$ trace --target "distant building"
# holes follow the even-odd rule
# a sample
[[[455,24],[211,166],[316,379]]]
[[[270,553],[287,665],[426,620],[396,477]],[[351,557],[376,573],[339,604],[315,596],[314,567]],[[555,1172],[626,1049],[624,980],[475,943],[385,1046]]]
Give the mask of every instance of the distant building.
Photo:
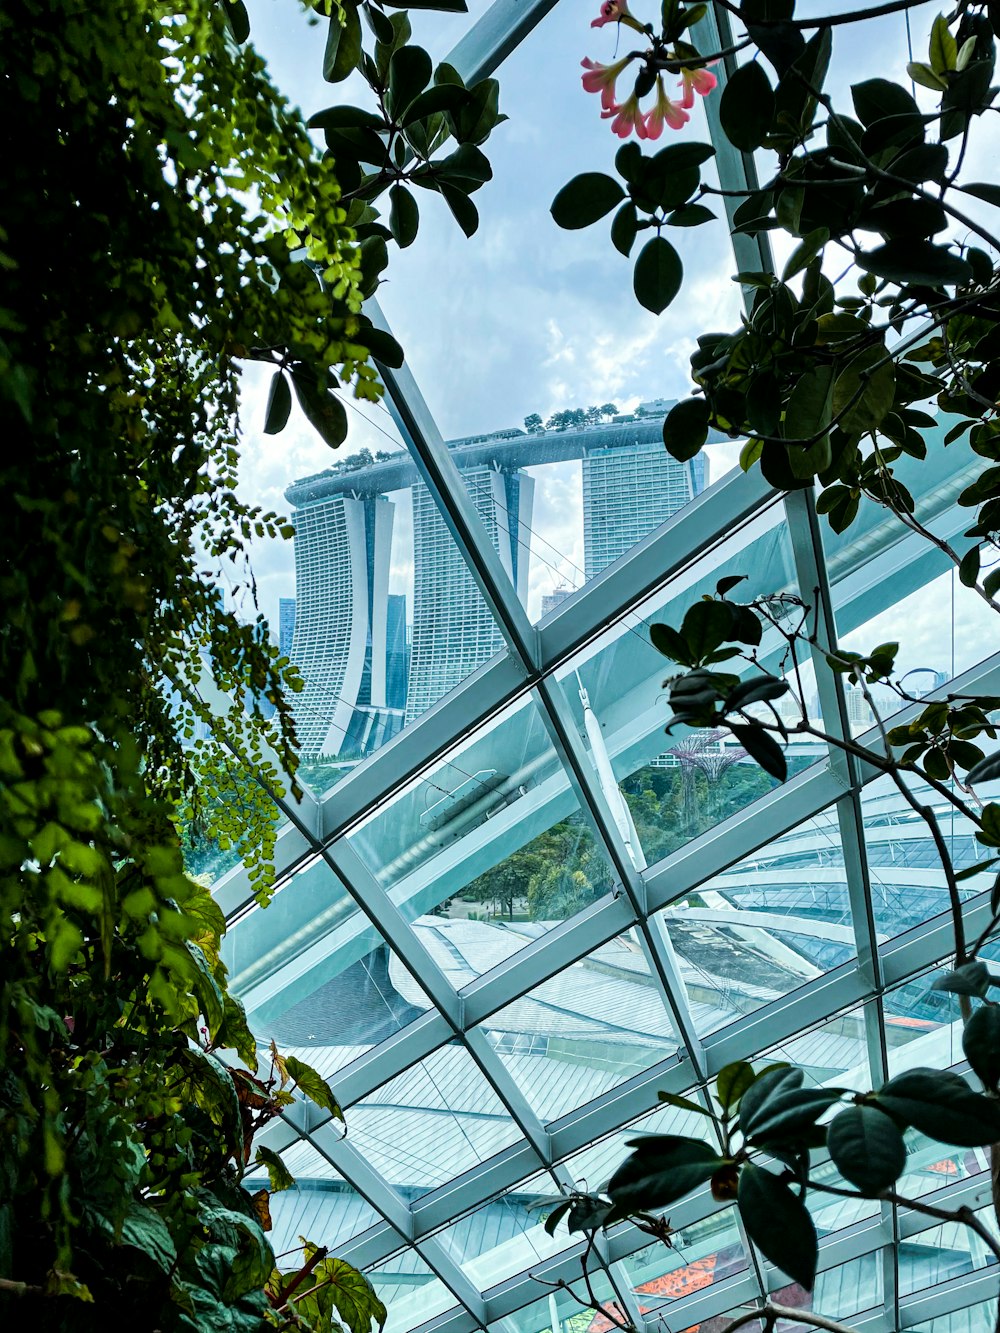
[[[686,463],[679,463],[667,453],[660,437],[651,441],[610,449],[593,449],[582,460],[584,549],[585,576],[589,580],[621,556],[704,489],[707,482],[707,463],[703,453]]]
[[[405,719],[410,722],[505,646],[502,636],[435,504],[424,486],[413,490],[414,582],[413,633]],[[520,470],[481,465],[463,470],[463,478],[476,509],[504,567],[523,602],[527,592],[528,552],[534,488],[534,480]]]
[[[565,584],[543,595],[541,601],[541,617],[543,618],[548,615],[570,596],[574,590]]]
[[[291,657],[296,615],[296,598],[279,598],[279,652],[286,657]]]
[[[388,598],[386,638],[386,706],[401,713],[405,710],[408,684],[410,655],[410,642],[406,620],[406,598],[402,595],[390,594]]]

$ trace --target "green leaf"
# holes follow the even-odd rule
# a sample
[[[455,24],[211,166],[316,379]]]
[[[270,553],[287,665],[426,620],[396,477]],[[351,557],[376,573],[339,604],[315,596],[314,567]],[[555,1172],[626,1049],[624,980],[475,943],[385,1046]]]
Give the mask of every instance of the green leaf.
[[[264,1166],[268,1174],[270,1192],[277,1193],[295,1186],[295,1179],[278,1154],[264,1146],[259,1146],[256,1151],[255,1164]]]
[[[637,226],[638,220],[636,206],[630,201],[626,201],[618,211],[613,220],[611,230],[611,240],[616,249],[625,257],[629,256],[637,234]]]
[[[121,1227],[120,1243],[140,1250],[164,1272],[169,1272],[177,1260],[177,1251],[169,1229],[162,1216],[150,1205],[132,1201]]]
[[[679,256],[673,246],[661,235],[650,239],[642,249],[636,262],[633,281],[634,291],[640,305],[658,316],[673,300],[680,288],[683,277],[683,267]]]
[[[440,191],[450,211],[466,236],[471,237],[479,227],[479,214],[475,205],[461,189],[442,181],[439,186]]]
[[[706,1182],[728,1159],[720,1158],[715,1149],[705,1142],[671,1135],[651,1135],[642,1139],[630,1140],[629,1144],[634,1150],[618,1169],[609,1181],[606,1192],[616,1207],[629,1211],[651,1209],[665,1206]]]
[[[468,6],[466,0],[381,0],[386,7],[433,11],[464,14],[468,12]]]
[[[392,116],[399,118],[419,94],[423,92],[430,82],[433,68],[431,58],[425,50],[418,46],[404,46],[394,53],[389,64],[386,106]]]
[[[907,73],[913,82],[938,93],[947,89],[948,85],[947,80],[935,74],[930,66],[921,62],[908,62],[906,66]]]
[[[716,1082],[716,1098],[723,1111],[727,1113],[736,1108],[744,1094],[757,1077],[751,1065],[743,1060],[729,1064],[719,1071]]]
[[[412,244],[417,234],[419,222],[419,210],[415,199],[411,193],[401,185],[397,184],[390,189],[389,195],[390,199],[389,226],[393,236],[400,248],[405,248]]]
[[[727,82],[720,99],[718,111],[723,130],[731,143],[741,151],[751,152],[762,145],[770,130],[775,108],[774,92],[762,65],[754,61],[750,61],[737,69]]]
[[[1000,1007],[994,1004],[983,1004],[975,1009],[965,1026],[962,1039],[963,1050],[970,1066],[988,1090],[995,1091],[1000,1083]]]
[[[910,238],[896,238],[867,253],[860,253],[856,256],[859,267],[878,276],[900,283],[922,284],[932,286],[964,284],[971,280],[972,271],[968,262],[944,246],[935,245],[929,241]]]
[[[287,1056],[284,1061],[289,1076],[304,1094],[317,1105],[331,1112],[334,1118],[343,1121],[343,1113],[329,1085],[315,1069],[293,1056]]]
[[[659,652],[671,660],[685,666],[693,666],[693,659],[685,639],[673,628],[663,623],[655,623],[650,626],[650,638],[653,645]]]
[[[825,227],[819,227],[809,232],[794,250],[786,263],[782,273],[782,281],[787,282],[798,273],[807,267],[822,250],[830,236],[829,229]]]
[[[699,1103],[679,1095],[660,1090],[657,1095],[661,1103],[691,1112],[697,1113],[711,1118],[711,1113]]]
[[[888,80],[877,78],[854,85],[851,89],[855,110],[859,120],[867,127],[890,116],[919,115],[919,108],[911,95],[899,85]]]
[[[696,664],[700,663],[719,648],[730,636],[733,623],[733,608],[723,601],[701,599],[688,608],[684,616],[680,632]]]
[[[329,391],[317,389],[315,380],[305,368],[292,370],[292,382],[300,405],[307,418],[329,447],[338,447],[346,437],[348,428],[346,410],[337,396]]]
[[[804,1078],[803,1070],[782,1064],[764,1069],[757,1073],[752,1083],[744,1089],[740,1104],[740,1131],[745,1134],[745,1125],[755,1116],[762,1105],[780,1090],[787,1091],[801,1086]]]
[[[971,784],[988,783],[1000,777],[1000,750],[986,756],[969,770],[966,781]]]
[[[786,407],[782,433],[790,441],[806,441],[826,430],[829,426],[833,410],[833,366],[821,364],[802,373],[796,380]],[[797,451],[790,450],[790,462],[792,454]]]
[[[736,740],[758,764],[766,772],[780,782],[784,782],[787,777],[787,764],[782,749],[770,734],[756,725],[728,723],[729,728]]]
[[[749,1236],[768,1260],[807,1290],[811,1291],[814,1284],[818,1250],[815,1228],[803,1201],[778,1177],[752,1163],[746,1163],[740,1172],[737,1201],[740,1213]]]
[[[558,193],[551,206],[551,214],[557,225],[565,229],[579,229],[592,224],[604,216],[626,196],[618,181],[602,173],[588,172],[574,177]]]
[[[709,209],[703,205],[695,203],[686,203],[671,211],[666,220],[668,225],[685,227],[701,225],[708,222],[716,220],[716,215]]]
[[[404,362],[403,350],[397,341],[386,331],[372,327],[360,330],[357,335],[357,340],[367,346],[373,358],[380,364],[395,369],[400,368]]]
[[[972,183],[967,185],[960,185],[959,189],[994,206],[1000,207],[1000,185],[985,183]]]
[[[560,1203],[550,1212],[545,1221],[544,1228],[548,1235],[553,1236],[559,1223],[572,1207],[574,1202],[571,1198]]]
[[[418,120],[440,113],[457,114],[469,101],[470,95],[464,87],[450,83],[440,83],[428,88],[415,97],[408,107],[400,123],[405,128]]]
[[[904,1123],[941,1142],[963,1147],[985,1147],[1000,1140],[1000,1103],[974,1092],[960,1076],[949,1071],[919,1068],[890,1079],[876,1095],[878,1104]]]
[[[326,81],[336,83],[345,80],[359,63],[362,52],[362,31],[356,3],[347,0],[343,0],[344,22],[342,27],[336,11],[331,15],[323,64],[323,76]]]
[[[770,1141],[792,1140],[812,1127],[820,1116],[841,1098],[841,1089],[789,1088],[770,1097],[750,1115],[744,1128],[741,1117],[741,1129],[749,1141],[760,1144]]]
[[[877,344],[864,349],[851,359],[836,378],[832,394],[833,413],[844,430],[856,435],[876,429],[892,409],[895,391],[895,373],[893,361],[884,346]]]
[[[278,434],[287,423],[291,407],[291,391],[284,372],[280,369],[275,372],[270,387],[266,410],[264,434]]]
[[[950,31],[947,21],[943,15],[938,15],[932,23],[929,52],[931,67],[935,73],[943,77],[956,68],[958,52],[956,40]]]
[[[341,130],[366,129],[378,133],[384,133],[387,128],[384,118],[371,112],[349,105],[335,105],[314,114],[307,123],[310,128],[326,130]]]
[[[242,0],[223,0],[223,5],[232,34],[237,44],[241,45],[247,41],[250,35],[250,19],[245,5]]]
[[[667,450],[678,462],[685,462],[698,454],[707,441],[710,414],[708,405],[704,398],[692,398],[678,403],[668,412],[663,425],[663,439]]]
[[[866,1197],[874,1197],[893,1185],[905,1169],[906,1149],[902,1134],[890,1117],[874,1106],[856,1105],[844,1109],[831,1121],[827,1131],[827,1147],[831,1158],[843,1177]]]

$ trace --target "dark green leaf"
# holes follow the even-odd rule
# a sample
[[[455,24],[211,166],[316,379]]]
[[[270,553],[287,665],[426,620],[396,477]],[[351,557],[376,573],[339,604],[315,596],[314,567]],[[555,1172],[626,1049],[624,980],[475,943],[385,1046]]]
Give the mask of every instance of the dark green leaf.
[[[673,300],[680,289],[683,276],[683,270],[680,258],[673,246],[662,236],[656,236],[647,241],[636,262],[633,281],[634,291],[640,305],[658,316]]]
[[[715,214],[709,209],[703,205],[695,203],[685,203],[671,212],[666,219],[668,225],[687,227],[701,225],[707,222],[716,220]]]
[[[343,81],[358,65],[362,52],[362,36],[360,18],[357,11],[357,5],[348,0],[344,0],[344,24],[340,24],[338,15],[334,11],[330,20],[324,57],[323,76],[325,80],[334,83]]]
[[[878,343],[864,349],[851,359],[838,375],[833,387],[832,398],[833,411],[843,429],[855,435],[876,429],[890,412],[894,401],[895,385],[894,364],[885,347]]]
[[[177,1251],[169,1229],[163,1218],[151,1205],[133,1201],[121,1225],[120,1240],[122,1244],[141,1250],[164,1272],[169,1272],[177,1260]]]
[[[663,423],[663,439],[667,450],[678,462],[684,462],[698,454],[708,439],[709,421],[709,407],[703,398],[694,398],[681,401],[671,408]]]
[[[241,45],[250,37],[250,21],[246,7],[242,0],[223,0],[224,9],[235,41]]]
[[[745,1125],[754,1118],[762,1106],[780,1090],[786,1092],[802,1085],[804,1077],[803,1070],[785,1065],[777,1065],[766,1069],[758,1073],[750,1086],[745,1089],[740,1104],[740,1130],[745,1134]]]
[[[467,0],[382,0],[383,4],[391,8],[402,8],[464,14],[468,12]]]
[[[403,113],[430,82],[433,68],[431,58],[423,48],[418,46],[404,46],[394,53],[389,64],[386,106],[391,115],[400,119]]]
[[[985,183],[973,183],[958,187],[963,191],[992,205],[1000,207],[1000,185]]]
[[[919,115],[919,108],[911,95],[899,85],[888,80],[877,78],[854,85],[851,89],[855,110],[859,120],[867,126],[890,116]]]
[[[748,1234],[767,1259],[807,1290],[813,1290],[818,1250],[815,1228],[803,1201],[777,1176],[748,1162],[740,1172],[738,1192],[738,1207]]]
[[[287,423],[291,406],[291,391],[283,370],[277,370],[274,375],[270,387],[266,410],[264,433],[271,434],[278,434]]]
[[[720,99],[718,111],[723,130],[731,143],[739,149],[749,152],[761,146],[771,127],[775,104],[774,93],[763,67],[754,60],[738,68],[728,81]]]
[[[402,366],[404,360],[403,351],[398,342],[389,334],[382,330],[374,328],[366,328],[358,332],[357,340],[368,347],[374,359],[383,365],[396,369]]]
[[[329,1085],[314,1068],[292,1056],[287,1056],[284,1062],[289,1076],[304,1094],[317,1105],[326,1110],[330,1111],[334,1118],[343,1120],[343,1114]]]
[[[373,113],[348,105],[337,105],[315,113],[307,122],[310,128],[342,130],[359,129],[367,129],[377,132],[385,132],[386,124],[383,118]]]
[[[733,609],[727,602],[703,599],[694,603],[685,613],[680,632],[683,639],[688,646],[694,661],[700,663],[717,649],[729,638],[733,620]]]
[[[985,1147],[1000,1140],[1000,1103],[972,1091],[963,1078],[949,1071],[917,1068],[892,1079],[877,1093],[878,1103],[906,1124],[943,1143],[966,1147]]]
[[[798,273],[807,267],[823,248],[829,239],[830,233],[827,227],[819,227],[809,232],[794,250],[786,263],[782,273],[782,281],[787,282]]]
[[[988,755],[978,763],[968,772],[966,781],[971,784],[984,783],[990,782],[1000,777],[1000,750]]]
[[[791,1141],[812,1127],[820,1115],[841,1098],[840,1089],[791,1088],[786,1091],[780,1091],[770,1097],[748,1117],[745,1129],[741,1118],[741,1129],[749,1141],[760,1144],[770,1141]]]
[[[842,1110],[831,1122],[827,1131],[827,1145],[831,1158],[843,1177],[866,1197],[874,1197],[894,1184],[905,1168],[906,1149],[902,1134],[889,1116],[873,1106],[855,1105]]]
[[[439,113],[455,114],[469,102],[470,94],[461,86],[449,83],[442,83],[428,88],[413,99],[407,108],[401,122],[402,127],[407,127],[417,120]]]
[[[402,186],[397,184],[390,189],[389,195],[390,199],[389,226],[394,238],[401,248],[407,248],[416,237],[419,223],[419,211],[416,201],[411,193]]]
[[[655,648],[662,654],[672,660],[686,666],[693,665],[693,658],[685,639],[673,628],[665,624],[655,623],[650,626],[650,638]]]
[[[637,232],[637,212],[634,204],[630,201],[626,201],[618,211],[613,220],[611,230],[611,240],[616,249],[623,255],[629,257]]]
[[[479,220],[479,214],[473,202],[461,189],[442,181],[439,186],[442,195],[450,211],[467,237],[471,237],[478,230]]]
[[[556,1228],[561,1220],[569,1211],[573,1204],[573,1199],[568,1199],[560,1203],[550,1212],[545,1221],[544,1226],[545,1231],[551,1236],[553,1236]]]
[[[660,1102],[674,1107],[703,1115],[711,1118],[711,1113],[699,1103],[679,1095],[660,1090],[657,1095]]]
[[[787,765],[783,751],[771,735],[758,726],[730,723],[729,727],[736,740],[765,771],[781,783],[787,779]]]
[[[783,434],[787,440],[807,442],[815,435],[819,435],[829,427],[833,410],[833,367],[829,365],[819,365],[800,374],[795,382],[786,407],[783,425]]]
[[[963,585],[969,587],[975,587],[979,576],[981,555],[979,545],[973,545],[964,555],[959,566],[959,578]],[[998,763],[998,772],[1000,772],[1000,763]]]
[[[621,185],[611,177],[601,173],[589,172],[574,177],[558,193],[551,206],[551,214],[557,225],[565,229],[577,229],[590,225],[604,216],[625,197]]]
[[[628,1141],[633,1150],[609,1181],[606,1192],[616,1206],[630,1210],[645,1210],[666,1206],[707,1181],[725,1162],[708,1143],[671,1135],[651,1135],[646,1138]]]
[[[256,1151],[255,1164],[265,1166],[269,1179],[269,1189],[273,1192],[280,1192],[294,1186],[295,1179],[278,1154],[264,1146],[259,1146]]]
[[[995,1091],[1000,1081],[1000,1007],[994,1004],[983,1004],[975,1009],[964,1028],[962,1040],[964,1053],[969,1064],[988,1090]]]
[[[901,238],[891,240],[872,251],[858,254],[857,261],[861,268],[895,282],[937,286],[969,283],[971,277],[971,269],[967,261],[944,246],[935,245],[929,241]]]

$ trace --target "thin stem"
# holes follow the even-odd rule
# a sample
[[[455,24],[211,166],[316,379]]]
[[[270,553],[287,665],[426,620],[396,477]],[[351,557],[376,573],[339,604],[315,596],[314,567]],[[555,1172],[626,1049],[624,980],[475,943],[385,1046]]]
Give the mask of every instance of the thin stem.
[[[913,8],[925,0],[890,0],[886,3],[862,10],[852,11],[845,14],[809,19],[785,19],[757,18],[745,15],[742,9],[730,0],[716,0],[719,5],[747,25],[765,28],[777,27],[801,29],[820,29],[867,20]]]

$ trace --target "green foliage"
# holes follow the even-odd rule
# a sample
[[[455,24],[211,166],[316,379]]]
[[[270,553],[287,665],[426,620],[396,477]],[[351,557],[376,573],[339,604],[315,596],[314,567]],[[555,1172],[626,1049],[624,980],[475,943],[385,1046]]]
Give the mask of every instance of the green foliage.
[[[398,366],[402,351],[360,312],[386,252],[359,168],[369,145],[363,118],[326,133],[347,137],[358,152],[322,156],[248,44],[248,12],[240,0],[201,7],[118,0],[94,8],[75,0],[17,0],[0,14],[0,101],[8,129],[0,220],[0,426],[5,440],[0,719],[0,1039],[0,1135],[0,1268],[32,1298],[31,1322],[42,1331],[126,1327],[235,1333],[289,1325],[289,1287],[297,1283],[297,1327],[368,1329],[386,1315],[366,1281],[331,1257],[277,1280],[267,1236],[269,1191],[242,1187],[258,1130],[299,1094],[340,1115],[332,1090],[313,1069],[273,1053],[270,1073],[258,1077],[256,1046],[219,956],[225,921],[205,886],[186,873],[182,851],[243,858],[260,903],[269,897],[278,797],[295,799],[296,738],[289,701],[302,679],[271,645],[262,616],[245,622],[223,607],[216,589],[227,582],[254,603],[246,549],[253,537],[291,537],[287,522],[236,497],[241,365],[252,360],[274,367],[264,430],[280,432],[297,402],[331,445],[344,438],[344,392],[375,399],[381,391],[368,354]],[[406,135],[460,144],[429,176],[465,196],[490,176],[478,145],[497,122],[495,83],[440,95],[432,115],[408,116]],[[347,4],[333,63],[360,59],[356,6]],[[399,14],[381,26],[401,59],[409,23]],[[278,1158],[259,1150],[273,1190],[293,1183]],[[327,1294],[310,1296],[304,1278],[321,1270]],[[0,1314],[13,1321],[15,1298],[2,1291]]]

